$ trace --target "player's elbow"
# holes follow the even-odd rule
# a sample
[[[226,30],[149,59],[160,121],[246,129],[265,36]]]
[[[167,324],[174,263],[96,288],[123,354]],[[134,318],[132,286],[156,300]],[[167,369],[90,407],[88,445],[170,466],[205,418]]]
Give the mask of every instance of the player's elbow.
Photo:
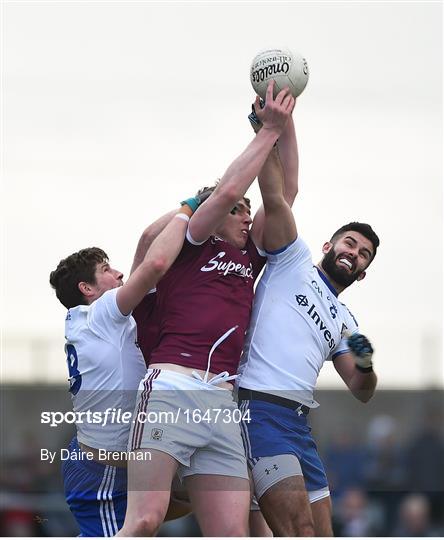
[[[283,211],[287,206],[288,204],[285,199],[282,193],[279,192],[275,193],[267,193],[266,195],[262,194],[262,196],[265,213],[268,214],[272,212],[278,213]]]
[[[166,273],[169,267],[169,264],[167,258],[163,256],[159,255],[154,258],[151,263],[152,269],[155,275],[160,278],[161,277]]]
[[[360,402],[365,403],[369,402],[370,400],[373,396],[374,392],[373,392],[370,394],[363,394],[362,392],[357,395],[355,393],[355,396]]]
[[[351,390],[355,398],[359,400],[360,402],[365,403],[369,402],[373,396],[375,392],[375,387],[371,388],[363,388]]]
[[[139,243],[143,245],[144,246],[149,246],[157,236],[155,229],[152,225],[150,225],[144,230],[140,238]]]
[[[285,193],[285,199],[287,203],[291,208],[292,206],[298,193],[298,189],[297,187],[291,190],[287,190]]]
[[[169,266],[167,259],[161,255],[156,256],[151,258],[146,259],[143,263],[143,271],[145,276],[149,277],[150,281],[158,282],[168,270]]]
[[[238,182],[232,182],[228,181],[222,184],[219,184],[213,195],[217,197],[222,205],[226,206],[235,205],[241,197],[241,192],[239,191]]]

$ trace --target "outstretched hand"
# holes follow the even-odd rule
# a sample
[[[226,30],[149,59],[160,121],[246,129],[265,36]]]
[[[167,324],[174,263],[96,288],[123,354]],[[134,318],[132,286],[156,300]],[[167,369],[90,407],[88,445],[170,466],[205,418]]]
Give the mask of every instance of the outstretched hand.
[[[274,80],[271,80],[267,88],[265,103],[262,109],[261,106],[261,98],[257,95],[254,105],[254,109],[257,117],[262,124],[263,128],[281,132],[284,128],[293,110],[295,104],[295,100],[292,96],[288,87],[285,88],[278,93],[274,99],[273,96]]]

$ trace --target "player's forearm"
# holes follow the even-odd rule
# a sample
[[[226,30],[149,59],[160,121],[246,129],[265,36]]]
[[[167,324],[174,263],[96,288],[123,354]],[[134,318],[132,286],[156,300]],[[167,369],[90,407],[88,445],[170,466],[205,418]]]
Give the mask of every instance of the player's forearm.
[[[178,208],[165,214],[147,227],[143,232],[138,242],[130,274],[132,274],[143,261],[148,250],[154,240],[164,229],[178,211]]]
[[[190,233],[194,240],[198,242],[205,241],[223,221],[231,210],[244,195],[260,171],[279,134],[278,130],[262,129],[261,131],[242,153],[228,168],[210,198],[198,208],[190,223]]]
[[[116,298],[117,304],[122,314],[127,315],[138,305],[148,291],[156,286],[159,281],[168,270],[181,250],[183,244],[188,223],[188,219],[184,215],[185,213],[189,217],[193,210],[182,208],[178,216],[172,219],[152,243],[143,260],[136,270],[131,274],[127,282],[118,290]]]
[[[250,231],[250,235],[256,246],[262,249],[264,248],[264,229],[266,217],[265,212],[265,207],[267,212],[267,222],[269,222],[270,215],[274,209],[279,213],[279,206],[284,203],[283,192],[283,173],[278,154],[277,147],[273,147],[260,172],[258,178],[263,203],[256,213],[254,218],[252,227]]]
[[[174,262],[181,250],[184,242],[187,225],[186,217],[184,220],[182,216],[184,213],[189,219],[193,213],[189,206],[184,206],[179,210],[174,211],[174,216],[165,227],[159,235],[155,238],[145,256],[143,263],[148,263],[154,265],[161,270],[162,277]]]
[[[263,247],[268,251],[273,251],[287,245],[295,239],[297,234],[294,219],[291,212],[291,208],[286,201],[283,194],[283,173],[277,149],[273,149],[267,159],[259,175],[259,183],[263,200],[264,214],[264,222],[262,240]]]
[[[294,125],[293,118],[290,117],[277,143],[281,163],[283,168],[284,178],[284,195],[287,202],[291,207],[298,192],[298,177],[299,161],[297,141]]]
[[[361,372],[355,367],[351,378],[348,386],[355,398],[365,403],[369,401],[374,394],[376,388],[377,382],[377,378],[376,374],[372,371],[365,373]]]
[[[216,190],[219,196],[223,193],[230,199],[230,204],[238,201],[245,193],[260,172],[272,148],[279,136],[279,131],[275,129],[267,129],[263,128],[256,136],[243,152],[237,157],[227,169]]]
[[[264,207],[266,213],[273,210],[277,207],[281,206],[284,200],[284,192],[283,179],[284,181],[283,168],[279,156],[278,150],[275,146],[270,152],[258,176],[258,180]]]

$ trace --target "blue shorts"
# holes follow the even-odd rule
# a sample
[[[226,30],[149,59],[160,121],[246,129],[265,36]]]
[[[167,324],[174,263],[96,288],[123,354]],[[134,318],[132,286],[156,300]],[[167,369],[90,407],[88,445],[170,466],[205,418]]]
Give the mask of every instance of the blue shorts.
[[[69,459],[63,461],[62,470],[64,484],[65,498],[80,528],[80,537],[113,537],[123,525],[127,503],[127,470],[124,468],[101,464],[92,460],[86,459],[82,457],[76,436],[71,442],[68,448],[70,453],[75,452],[80,458],[79,460]]]
[[[239,403],[242,413],[242,434],[249,467],[253,468],[259,458],[287,454],[295,455],[300,463],[307,491],[314,491],[327,487],[328,483],[324,468],[317,451],[316,445],[311,434],[311,428],[308,424],[306,415],[281,405],[258,400],[244,400]],[[244,413],[249,409],[249,420]]]

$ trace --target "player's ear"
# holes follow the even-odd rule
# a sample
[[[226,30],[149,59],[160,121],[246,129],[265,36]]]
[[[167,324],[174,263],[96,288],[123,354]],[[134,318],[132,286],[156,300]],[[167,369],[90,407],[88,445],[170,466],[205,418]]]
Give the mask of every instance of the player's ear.
[[[364,279],[366,275],[366,272],[364,271],[357,277],[356,281],[360,281]]]
[[[326,242],[323,244],[322,251],[322,252],[324,255],[328,253],[329,252],[333,245],[331,242]]]
[[[93,292],[92,293],[92,288],[90,284],[86,282],[79,282],[78,285],[78,287],[81,293],[87,298],[91,296],[92,296]]]

